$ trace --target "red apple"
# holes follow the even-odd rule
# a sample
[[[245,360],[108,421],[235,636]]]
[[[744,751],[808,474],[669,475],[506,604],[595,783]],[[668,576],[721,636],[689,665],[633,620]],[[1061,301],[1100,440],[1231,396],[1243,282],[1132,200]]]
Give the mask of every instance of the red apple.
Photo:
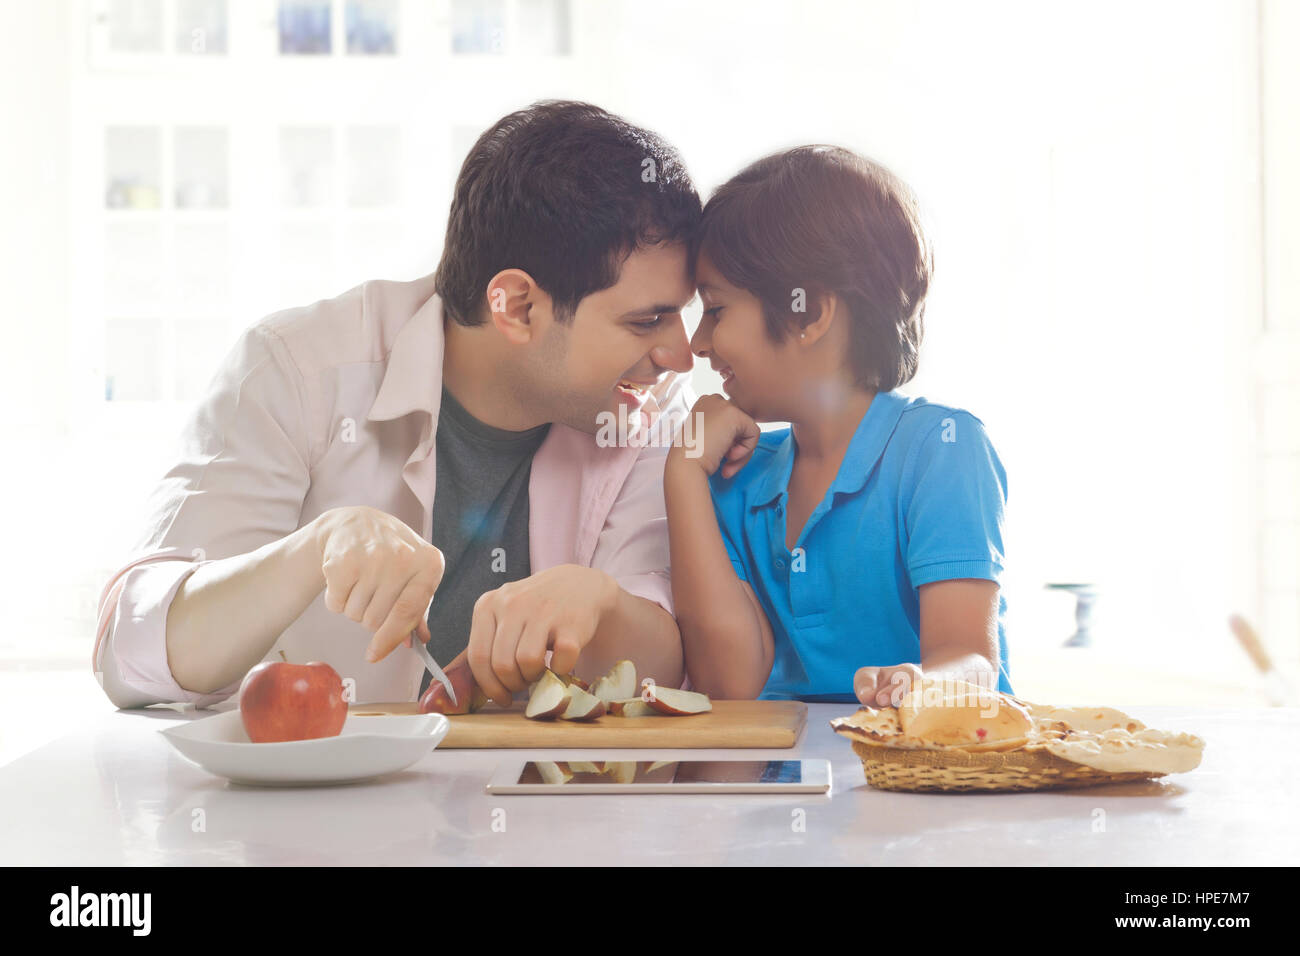
[[[458,715],[475,712],[483,707],[487,701],[486,695],[476,684],[471,669],[467,663],[448,665],[445,672],[454,689],[457,703],[453,705],[442,683],[436,679],[432,680],[419,702],[420,713],[439,713],[447,715]]]
[[[250,741],[257,743],[302,740],[337,736],[343,727],[348,713],[342,678],[330,665],[322,662],[296,664],[268,660],[257,665],[249,671],[241,685],[240,706],[242,721]]]

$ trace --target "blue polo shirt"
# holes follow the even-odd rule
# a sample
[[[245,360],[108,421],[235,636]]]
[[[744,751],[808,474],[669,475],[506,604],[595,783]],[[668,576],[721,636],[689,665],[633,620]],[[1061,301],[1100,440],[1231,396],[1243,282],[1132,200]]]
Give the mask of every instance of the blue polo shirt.
[[[774,665],[760,698],[854,701],[853,678],[858,667],[920,663],[919,586],[936,581],[968,577],[1000,581],[1004,558],[1002,534],[1007,487],[1006,474],[980,420],[967,411],[890,391],[876,394],[853,437],[835,479],[804,527],[793,551],[785,547],[788,486],[797,449],[791,428],[764,432],[749,463],[728,481],[717,472],[709,479],[719,526],[736,574],[752,586],[772,625],[775,648]],[[998,689],[1011,694],[1005,633],[1006,601],[999,589],[998,636],[1001,660]]]

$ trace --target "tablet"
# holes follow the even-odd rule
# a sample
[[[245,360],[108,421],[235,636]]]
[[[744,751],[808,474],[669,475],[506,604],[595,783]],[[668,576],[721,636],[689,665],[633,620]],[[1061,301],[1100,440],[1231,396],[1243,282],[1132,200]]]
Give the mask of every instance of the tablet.
[[[594,794],[627,793],[644,794],[689,793],[825,793],[830,790],[831,772],[828,760],[698,760],[574,761],[514,760],[499,766],[485,789],[490,794]]]

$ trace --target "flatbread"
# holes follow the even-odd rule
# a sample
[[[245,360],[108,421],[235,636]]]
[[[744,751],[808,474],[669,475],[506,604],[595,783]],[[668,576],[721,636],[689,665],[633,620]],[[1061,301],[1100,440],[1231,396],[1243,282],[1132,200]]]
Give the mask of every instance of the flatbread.
[[[847,737],[894,748],[969,752],[1046,751],[1068,761],[1109,773],[1181,773],[1199,766],[1205,743],[1195,735],[1156,730],[1116,709],[1104,707],[1051,707],[1000,694],[995,722],[989,724],[988,691],[984,690],[983,714],[978,721],[960,708],[972,706],[969,701],[957,701],[958,707],[943,706],[943,700],[952,703],[952,694],[937,696],[933,686],[928,706],[925,698],[905,696],[899,709],[862,707],[855,714],[831,720],[833,731]],[[971,743],[971,728],[997,728],[1003,738]]]
[[[848,737],[882,742],[902,734],[897,711],[894,707],[881,709],[864,706],[852,715],[831,719],[831,726],[835,732]]]
[[[1004,694],[962,681],[938,679],[923,680],[901,699],[898,709],[900,726],[904,734],[934,744],[976,751],[1016,749],[1026,743],[1034,727],[1034,719],[1027,708]]]
[[[1123,728],[1113,728],[1097,733],[1075,731],[1064,738],[1043,741],[1043,749],[1063,759],[1109,773],[1147,772],[1152,773],[1172,773],[1189,771],[1199,766],[1205,744],[1203,740],[1195,735],[1162,731],[1150,727],[1133,732]]]
[[[1029,704],[1029,711],[1036,723],[1047,723],[1062,722],[1072,730],[1099,733],[1106,730],[1120,728],[1133,732],[1145,729],[1145,724],[1116,709],[1104,707],[1075,708],[1053,707]]]
[[[830,723],[835,732],[847,737],[900,749],[959,750],[966,752],[983,752],[1012,750],[1025,746],[1031,739],[1026,736],[1003,740],[988,741],[980,744],[957,745],[945,744],[903,733],[900,725],[898,709],[863,707],[852,715],[832,719]]]

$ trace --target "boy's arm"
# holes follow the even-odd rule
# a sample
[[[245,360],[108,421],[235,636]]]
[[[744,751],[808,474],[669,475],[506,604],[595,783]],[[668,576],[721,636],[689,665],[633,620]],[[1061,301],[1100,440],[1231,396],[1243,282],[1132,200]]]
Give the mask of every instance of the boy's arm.
[[[908,573],[918,592],[922,665],[927,673],[934,670],[997,690],[1001,665],[998,630],[999,586],[1003,563],[1002,529],[1007,491],[1005,472],[981,421],[965,411],[957,411],[937,423],[918,446],[905,482],[912,492],[907,508],[908,543]]]
[[[921,668],[912,662],[891,667],[863,667],[855,674],[854,689],[862,702],[882,706],[897,702],[912,676],[940,674],[997,690],[1002,666],[998,634],[999,584],[1003,563],[1002,528],[1006,496],[1006,474],[980,420],[960,409],[937,423],[917,445],[901,484],[907,489],[908,573],[917,588],[920,619]]]
[[[919,587],[921,666],[906,662],[891,666],[862,667],[855,673],[854,688],[859,700],[873,706],[897,706],[915,679],[923,677],[960,680],[993,690],[997,690],[1000,658],[997,635],[998,583],[983,579],[950,579],[926,584]]]
[[[720,699],[752,699],[758,696],[770,675],[774,655],[772,630],[751,588],[735,574],[716,520],[708,480],[708,465],[704,457],[688,458],[682,445],[671,449],[665,471],[664,490],[668,516],[674,602],[689,677],[693,688]]]
[[[927,676],[944,675],[997,690],[999,654],[997,623],[999,585],[994,581],[979,579],[951,579],[922,585],[919,589],[922,670]]]

